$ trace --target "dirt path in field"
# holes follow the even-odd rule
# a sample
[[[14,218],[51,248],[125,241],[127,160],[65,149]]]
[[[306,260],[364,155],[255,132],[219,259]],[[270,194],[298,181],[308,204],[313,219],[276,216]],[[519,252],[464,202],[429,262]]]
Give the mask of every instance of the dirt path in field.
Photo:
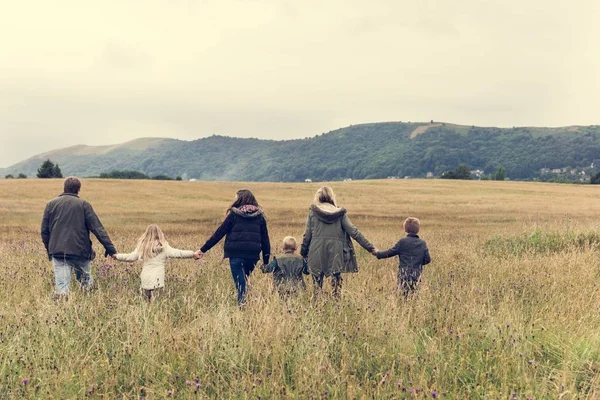
[[[419,135],[424,133],[429,129],[433,127],[443,126],[442,125],[441,123],[433,123],[435,124],[431,124],[421,125],[411,132],[410,137],[411,139],[414,138]]]

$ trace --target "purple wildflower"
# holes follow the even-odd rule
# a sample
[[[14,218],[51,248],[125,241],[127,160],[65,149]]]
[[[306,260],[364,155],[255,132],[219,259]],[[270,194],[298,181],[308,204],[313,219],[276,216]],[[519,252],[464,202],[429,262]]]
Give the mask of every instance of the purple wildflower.
[[[437,398],[437,391],[433,390],[431,393],[432,398]]]
[[[168,390],[167,393],[167,395],[168,397],[172,395],[173,393],[173,391],[172,390]]]
[[[29,383],[29,379],[27,378],[23,378],[22,381],[23,384],[25,385]]]

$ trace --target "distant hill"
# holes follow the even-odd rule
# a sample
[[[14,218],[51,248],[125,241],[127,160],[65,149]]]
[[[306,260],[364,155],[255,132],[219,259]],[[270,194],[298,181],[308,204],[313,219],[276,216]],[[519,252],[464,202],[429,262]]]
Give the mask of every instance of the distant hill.
[[[507,176],[512,179],[533,179],[539,175],[542,168],[588,167],[593,163],[600,166],[600,126],[576,126],[560,128],[489,128],[441,123],[414,123],[388,122],[354,125],[305,139],[280,141],[236,138],[216,136],[190,141],[167,139],[145,138],[114,146],[75,146],[41,154],[0,171],[0,175],[24,173],[33,177],[42,161],[48,158],[60,165],[64,175],[93,176],[113,170],[135,170],[151,175],[165,174],[172,176],[182,175],[203,180],[268,181],[301,181],[309,178],[315,181],[375,178],[394,176],[424,177],[429,172],[438,175],[463,163],[474,169],[493,172],[501,165],[505,167]]]

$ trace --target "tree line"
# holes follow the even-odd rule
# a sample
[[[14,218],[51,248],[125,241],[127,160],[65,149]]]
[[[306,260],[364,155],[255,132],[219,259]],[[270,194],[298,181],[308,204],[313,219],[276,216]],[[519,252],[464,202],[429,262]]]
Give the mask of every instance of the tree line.
[[[542,170],[562,168],[589,168],[590,164],[600,167],[600,126],[579,127],[574,129],[522,128],[504,129],[432,124],[426,132],[413,137],[412,133],[424,124],[395,122],[357,125],[328,132],[310,138],[281,141],[234,138],[216,135],[193,141],[168,140],[159,146],[139,150],[126,149],[99,155],[74,156],[60,160],[73,174],[86,177],[110,173],[105,170],[107,164],[117,171],[139,171],[147,179],[162,175],[170,177],[187,176],[201,180],[270,181],[333,181],[347,179],[379,179],[389,177],[409,177],[418,178],[427,176],[452,178],[458,166],[464,165],[473,170],[478,170],[481,179],[541,180],[581,178],[576,176],[558,177],[552,174],[544,174]],[[587,178],[596,173],[597,169],[589,171]]]

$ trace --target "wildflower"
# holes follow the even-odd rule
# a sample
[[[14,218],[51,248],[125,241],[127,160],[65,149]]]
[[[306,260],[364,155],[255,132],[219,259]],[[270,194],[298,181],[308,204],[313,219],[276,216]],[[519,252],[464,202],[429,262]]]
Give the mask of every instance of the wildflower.
[[[192,383],[188,380],[185,381],[186,386],[190,386],[191,384]]]
[[[528,360],[528,364],[531,364],[529,365],[533,364],[534,361],[532,360]]]
[[[29,379],[27,378],[23,378],[22,381],[23,384],[25,385],[29,383]]]
[[[432,398],[437,398],[437,391],[433,390],[431,393]]]
[[[168,397],[172,395],[173,393],[173,391],[172,390],[168,390],[167,393],[167,395]]]

